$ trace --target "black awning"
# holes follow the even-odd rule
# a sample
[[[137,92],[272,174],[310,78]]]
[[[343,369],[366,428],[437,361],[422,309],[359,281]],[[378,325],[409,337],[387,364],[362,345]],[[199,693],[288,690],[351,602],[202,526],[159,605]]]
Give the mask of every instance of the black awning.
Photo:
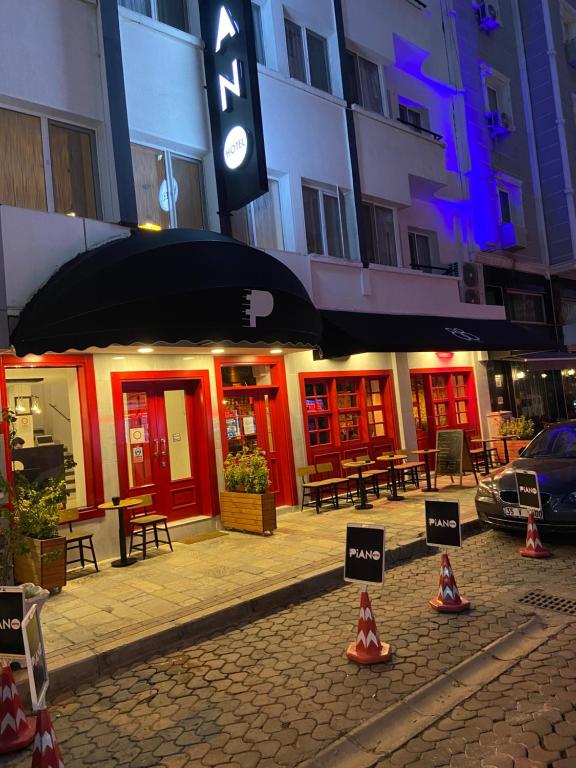
[[[557,348],[552,329],[546,327],[524,326],[504,320],[481,320],[477,319],[416,315],[393,315],[358,313],[322,310],[324,325],[322,348],[324,357],[340,357],[363,352],[458,351],[515,350],[552,349]]]
[[[60,352],[119,344],[188,342],[194,344],[218,342],[278,344],[314,347],[320,345],[322,322],[303,285],[289,268],[268,254],[216,233],[205,231],[177,229],[158,232],[138,232],[77,256],[60,268],[32,298],[22,311],[10,339],[18,355]]]

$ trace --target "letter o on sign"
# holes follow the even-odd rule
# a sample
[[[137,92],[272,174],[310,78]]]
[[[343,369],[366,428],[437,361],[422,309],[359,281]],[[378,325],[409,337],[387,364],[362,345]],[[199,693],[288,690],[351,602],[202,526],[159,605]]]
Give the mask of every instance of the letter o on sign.
[[[240,167],[245,161],[248,155],[249,143],[248,135],[245,129],[240,126],[236,126],[230,130],[225,140],[223,152],[224,156],[224,162],[229,169],[234,170]]]

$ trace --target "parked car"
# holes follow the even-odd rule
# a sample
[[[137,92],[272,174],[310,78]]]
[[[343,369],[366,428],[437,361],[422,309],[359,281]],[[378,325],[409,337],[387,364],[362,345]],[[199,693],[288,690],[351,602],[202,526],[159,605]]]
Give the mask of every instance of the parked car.
[[[475,498],[476,508],[479,518],[495,528],[525,530],[527,511],[519,507],[515,476],[515,470],[531,470],[537,473],[541,495],[542,513],[536,516],[539,529],[576,532],[576,419],[550,425],[541,431],[521,453],[521,457],[481,478]]]

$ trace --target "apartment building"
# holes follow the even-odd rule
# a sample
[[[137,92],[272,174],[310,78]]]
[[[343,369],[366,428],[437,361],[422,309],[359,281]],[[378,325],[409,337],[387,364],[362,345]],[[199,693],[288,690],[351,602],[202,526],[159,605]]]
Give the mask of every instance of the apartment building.
[[[493,299],[491,275],[526,264],[526,279],[547,281],[548,263],[542,243],[542,193],[531,157],[535,141],[526,112],[528,80],[519,42],[518,10],[501,0],[502,28],[485,33],[475,4],[402,0],[304,0],[215,3],[191,0],[5,0],[0,38],[0,143],[6,162],[0,175],[0,253],[3,259],[1,401],[18,415],[17,430],[43,471],[55,471],[67,453],[76,461],[70,499],[99,531],[101,557],[115,549],[115,523],[95,509],[102,499],[153,490],[177,537],[215,523],[223,461],[228,452],[258,444],[268,455],[278,507],[298,504],[297,467],[326,460],[339,472],[342,460],[391,448],[434,446],[437,430],[458,426],[474,437],[489,430],[487,413],[509,404],[490,399],[489,354],[548,350],[555,344],[551,328],[526,325],[526,312],[514,316],[505,300]],[[223,57],[228,70],[215,76],[215,55],[245,41],[245,67]],[[241,121],[224,135],[210,99]],[[234,111],[234,99],[249,101],[252,112]],[[509,114],[508,137],[494,132]],[[218,30],[216,37],[201,39],[206,28]],[[504,47],[495,44],[497,34],[507,35]],[[263,194],[246,194],[255,183]]]

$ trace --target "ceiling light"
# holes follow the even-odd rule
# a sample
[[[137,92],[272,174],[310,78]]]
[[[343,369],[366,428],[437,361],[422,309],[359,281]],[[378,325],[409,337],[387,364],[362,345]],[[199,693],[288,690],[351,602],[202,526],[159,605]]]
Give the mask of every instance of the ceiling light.
[[[270,353],[274,355],[278,355],[282,354],[283,350],[279,348],[274,348],[270,350]]]
[[[123,360],[126,358],[123,356],[115,356],[111,359],[116,360]]]
[[[516,371],[515,377],[517,380],[520,379],[524,379],[525,377],[525,372],[523,371],[518,371],[517,373]]]
[[[155,350],[151,347],[142,347],[137,349],[138,353],[145,354],[153,353],[154,351]]]
[[[218,355],[221,354],[222,354],[226,351],[222,348],[215,348],[211,350],[212,354]]]
[[[195,356],[186,356],[182,358],[184,359],[182,360],[187,361],[195,359]]]
[[[73,211],[70,211],[66,213],[67,216],[72,217],[76,217],[77,214]]]
[[[575,369],[568,369],[567,374],[567,375],[571,376],[575,375],[576,372]]]
[[[548,373],[547,375],[547,373],[542,373],[541,376],[543,378],[547,378]]]
[[[138,228],[151,231],[161,231],[162,227],[161,226],[157,224],[152,222],[147,221],[143,223],[138,225]]]

